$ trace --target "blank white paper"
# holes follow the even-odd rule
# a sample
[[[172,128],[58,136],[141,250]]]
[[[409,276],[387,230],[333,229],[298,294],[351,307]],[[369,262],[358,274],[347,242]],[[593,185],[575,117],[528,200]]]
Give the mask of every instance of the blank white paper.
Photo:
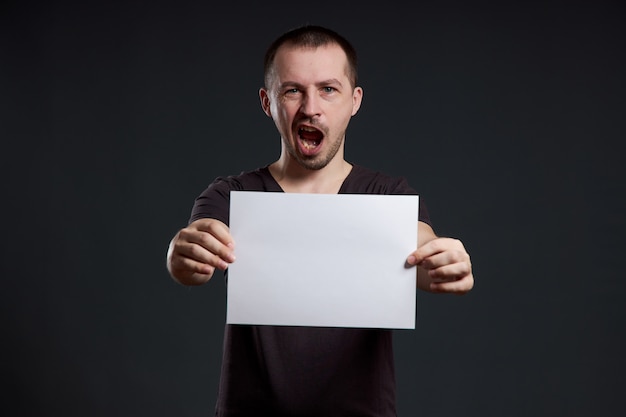
[[[417,248],[418,196],[398,195],[318,194],[231,191],[230,230],[235,242],[236,261],[228,267],[227,323],[235,324],[378,328],[415,328],[416,291],[416,267],[406,268],[406,257]]]

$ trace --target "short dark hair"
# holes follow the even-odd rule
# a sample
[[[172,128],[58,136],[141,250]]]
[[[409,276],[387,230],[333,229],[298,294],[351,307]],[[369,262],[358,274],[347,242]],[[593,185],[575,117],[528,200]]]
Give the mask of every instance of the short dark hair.
[[[336,44],[340,46],[346,54],[348,63],[348,76],[352,84],[352,88],[356,87],[358,78],[357,69],[357,57],[356,50],[348,40],[334,31],[324,27],[313,25],[304,25],[288,31],[284,33],[273,42],[266,51],[264,62],[264,81],[267,89],[275,57],[278,50],[283,44],[289,44],[298,47],[310,47],[315,48],[331,44]]]

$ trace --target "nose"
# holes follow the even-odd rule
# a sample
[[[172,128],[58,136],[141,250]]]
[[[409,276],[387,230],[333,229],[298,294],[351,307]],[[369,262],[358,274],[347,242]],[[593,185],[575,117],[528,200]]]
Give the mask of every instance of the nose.
[[[317,94],[316,95],[313,91],[304,95],[303,96],[300,110],[302,114],[308,117],[313,117],[321,115],[320,98]]]

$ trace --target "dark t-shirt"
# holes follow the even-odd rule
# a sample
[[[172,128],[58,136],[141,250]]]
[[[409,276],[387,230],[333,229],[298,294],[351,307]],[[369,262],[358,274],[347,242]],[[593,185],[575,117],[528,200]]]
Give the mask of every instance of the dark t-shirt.
[[[395,377],[391,331],[386,329],[368,329],[270,326],[226,325],[220,385],[215,416],[296,416],[300,417],[365,416],[388,417],[396,416],[395,395]],[[258,169],[235,176],[217,178],[196,200],[189,222],[202,218],[215,218],[229,225],[229,191],[256,191],[283,192],[266,167]],[[341,186],[339,194],[418,194],[403,178],[390,176],[355,165]],[[419,220],[430,224],[426,208],[420,200]]]

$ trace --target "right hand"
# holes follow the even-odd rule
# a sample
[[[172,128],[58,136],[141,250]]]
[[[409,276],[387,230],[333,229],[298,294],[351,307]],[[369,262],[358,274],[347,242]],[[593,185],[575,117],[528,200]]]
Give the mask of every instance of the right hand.
[[[171,241],[167,253],[167,268],[172,278],[184,285],[200,285],[209,281],[216,269],[225,270],[229,264],[235,261],[234,251],[234,242],[227,225],[217,219],[200,219],[193,222],[178,232]]]

